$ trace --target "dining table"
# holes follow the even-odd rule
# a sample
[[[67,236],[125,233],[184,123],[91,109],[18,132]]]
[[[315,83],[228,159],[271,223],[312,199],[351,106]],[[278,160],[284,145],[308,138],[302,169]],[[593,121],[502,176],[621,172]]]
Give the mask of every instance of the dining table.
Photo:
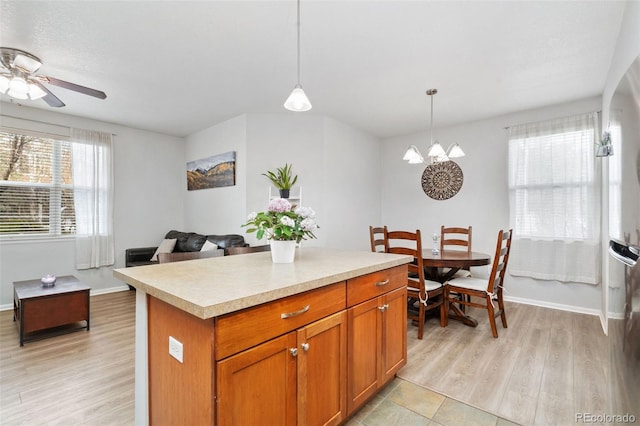
[[[471,252],[459,250],[441,250],[436,253],[431,249],[422,249],[423,264],[425,273],[425,279],[444,283],[451,279],[457,271],[472,267],[488,265],[491,261],[491,255],[479,252]],[[450,305],[449,319],[458,320],[471,327],[476,327],[478,323],[475,319],[467,315],[464,311],[463,305],[459,305],[452,303]]]

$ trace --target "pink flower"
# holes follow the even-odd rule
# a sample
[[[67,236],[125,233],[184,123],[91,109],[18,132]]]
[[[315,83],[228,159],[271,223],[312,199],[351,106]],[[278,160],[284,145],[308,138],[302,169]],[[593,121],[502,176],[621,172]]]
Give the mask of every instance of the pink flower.
[[[271,200],[268,206],[268,211],[270,211],[278,213],[286,212],[290,211],[292,206],[291,206],[290,202],[285,199],[281,198],[276,198],[272,200]]]

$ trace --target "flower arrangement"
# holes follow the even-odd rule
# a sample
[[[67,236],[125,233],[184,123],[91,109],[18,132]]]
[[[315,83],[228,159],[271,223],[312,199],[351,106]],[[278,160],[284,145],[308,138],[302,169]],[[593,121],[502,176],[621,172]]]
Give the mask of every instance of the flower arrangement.
[[[282,198],[276,198],[270,201],[266,212],[253,212],[247,216],[247,222],[241,226],[248,227],[247,233],[256,232],[256,236],[260,241],[265,235],[267,239],[279,241],[295,241],[298,243],[304,239],[316,238],[314,231],[319,228],[315,221],[315,211],[309,207],[298,207],[293,210],[290,202]]]

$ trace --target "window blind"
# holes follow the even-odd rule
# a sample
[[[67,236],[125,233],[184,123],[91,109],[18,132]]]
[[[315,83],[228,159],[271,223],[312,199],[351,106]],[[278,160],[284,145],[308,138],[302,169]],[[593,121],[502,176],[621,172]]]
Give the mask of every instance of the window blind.
[[[0,235],[43,235],[56,236],[66,234],[74,234],[76,229],[71,162],[71,142],[11,132],[3,128],[0,132]]]
[[[598,132],[597,113],[589,113],[560,119],[511,127],[509,137],[509,170],[510,216],[514,233],[510,266],[511,274],[536,278],[596,284],[600,279],[600,213],[599,168],[595,160],[595,149]]]

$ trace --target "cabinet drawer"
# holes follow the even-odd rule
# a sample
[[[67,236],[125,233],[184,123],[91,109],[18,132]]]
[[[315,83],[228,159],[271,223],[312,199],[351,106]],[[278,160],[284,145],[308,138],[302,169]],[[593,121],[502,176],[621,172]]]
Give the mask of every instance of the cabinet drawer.
[[[392,268],[372,273],[351,279],[347,280],[347,305],[352,306],[393,290],[407,285],[407,278],[408,272],[406,264]]]
[[[344,282],[331,285],[235,312],[216,318],[215,337],[215,359],[219,360],[248,348],[342,310],[346,308],[346,286]]]

